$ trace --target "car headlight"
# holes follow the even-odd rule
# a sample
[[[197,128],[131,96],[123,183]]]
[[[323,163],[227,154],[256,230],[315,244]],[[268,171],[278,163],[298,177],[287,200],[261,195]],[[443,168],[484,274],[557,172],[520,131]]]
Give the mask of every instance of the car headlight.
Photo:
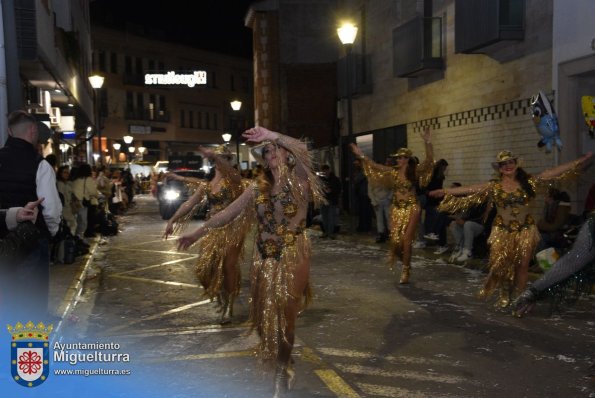
[[[165,191],[164,198],[169,201],[173,201],[179,198],[180,196],[180,192],[172,189],[168,189],[170,190]]]

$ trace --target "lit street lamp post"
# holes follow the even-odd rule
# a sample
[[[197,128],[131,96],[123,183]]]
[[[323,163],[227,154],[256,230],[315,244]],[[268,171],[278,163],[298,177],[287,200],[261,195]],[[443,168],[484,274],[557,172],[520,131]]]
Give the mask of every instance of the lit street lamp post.
[[[95,117],[95,127],[98,140],[98,148],[99,158],[102,163],[103,160],[103,154],[101,138],[100,120],[98,100],[98,90],[102,88],[104,81],[104,77],[96,74],[89,77],[89,81],[94,91],[93,101]]]
[[[112,144],[114,150],[114,154],[113,158],[116,160],[113,162],[117,163],[119,160],[119,153],[121,146],[121,144],[117,142]]]
[[[239,143],[240,137],[240,133],[239,129],[237,125],[237,120],[236,118],[233,127],[231,125],[229,129],[233,128],[233,133],[235,137],[236,143],[237,162],[238,166],[238,170],[240,173],[241,169],[240,156],[240,147]],[[230,105],[232,109],[236,114],[240,111],[242,104],[242,102],[238,100],[230,101]]]
[[[347,115],[348,127],[347,138],[348,144],[353,143],[352,103],[351,70],[351,53],[353,44],[357,35],[358,28],[351,23],[345,22],[337,30],[338,35],[341,42],[344,46],[346,50],[346,57],[345,61],[346,65],[346,85],[347,107]],[[353,163],[349,154],[349,148],[347,148],[343,151],[344,161],[348,161],[348,190],[349,212],[353,217],[354,213],[354,193],[353,176],[354,172],[353,167]],[[353,232],[353,225],[351,225],[352,232]]]

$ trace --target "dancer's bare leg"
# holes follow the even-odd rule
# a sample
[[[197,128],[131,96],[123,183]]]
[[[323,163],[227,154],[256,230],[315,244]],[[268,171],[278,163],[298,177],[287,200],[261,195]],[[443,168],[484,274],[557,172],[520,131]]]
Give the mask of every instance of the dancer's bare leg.
[[[223,276],[222,307],[221,323],[230,323],[233,315],[233,307],[236,294],[237,294],[239,281],[238,282],[239,274],[239,270],[238,263],[241,250],[241,246],[237,245],[229,250],[223,261]]]
[[[402,243],[403,241],[402,255],[403,267],[399,283],[404,284],[408,283],[409,281],[411,262],[412,247],[412,243],[415,238],[416,231],[420,216],[420,210],[417,206],[411,213],[409,219],[403,238]]]

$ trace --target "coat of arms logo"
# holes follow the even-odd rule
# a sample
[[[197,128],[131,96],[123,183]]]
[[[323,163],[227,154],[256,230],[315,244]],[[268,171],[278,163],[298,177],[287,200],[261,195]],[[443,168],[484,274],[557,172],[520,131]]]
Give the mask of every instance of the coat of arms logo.
[[[53,329],[53,325],[46,326],[42,321],[36,325],[30,321],[24,325],[19,322],[14,326],[8,325],[7,328],[12,337],[11,346],[11,373],[14,380],[19,384],[26,387],[36,387],[45,381],[49,374],[49,336]]]

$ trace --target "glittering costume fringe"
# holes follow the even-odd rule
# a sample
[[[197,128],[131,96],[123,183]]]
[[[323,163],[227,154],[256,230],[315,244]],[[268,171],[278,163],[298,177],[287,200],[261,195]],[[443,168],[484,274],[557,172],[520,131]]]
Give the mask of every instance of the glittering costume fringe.
[[[518,231],[510,231],[502,227],[494,226],[487,243],[490,245],[489,265],[490,269],[480,296],[485,298],[489,297],[496,288],[509,289],[514,286],[515,274],[515,264],[522,264],[522,259],[532,255],[540,239],[539,233],[535,225],[529,225]]]
[[[177,235],[181,234],[187,227],[197,213],[208,204],[208,197],[204,195],[200,202],[194,206],[188,213],[178,219],[175,224],[173,233]],[[202,182],[200,183],[191,183],[187,184],[189,188],[190,195],[194,194],[196,190],[200,189],[204,191],[207,189],[207,183]],[[184,204],[181,205],[184,206]]]
[[[456,197],[447,193],[437,208],[441,212],[446,212],[452,214],[460,213],[473,207],[478,206],[482,204],[487,201],[490,193],[489,188],[481,191],[467,196],[461,197]]]
[[[246,234],[250,227],[253,219],[253,212],[246,209],[230,223],[218,228],[211,228],[208,234],[198,241],[197,245],[198,249],[198,261],[196,267],[197,275],[201,284],[205,290],[204,294],[208,297],[212,299],[216,298],[223,289],[224,270],[223,269],[225,257],[230,250],[240,249],[238,260],[235,264],[237,279],[234,283],[235,288],[233,292],[228,292],[233,296],[238,296],[241,282],[240,268],[239,264],[243,254],[243,244]]]
[[[396,260],[402,257],[404,236],[412,215],[415,212],[419,211],[419,206],[415,199],[411,198],[413,200],[407,201],[399,201],[397,204],[393,203],[391,210],[391,218],[390,249],[389,261],[388,265],[392,271]]]
[[[258,331],[260,338],[260,343],[257,350],[257,356],[262,360],[267,362],[276,360],[281,341],[287,341],[285,333],[287,323],[285,315],[285,310],[290,296],[298,301],[303,299],[304,308],[308,303],[310,297],[309,284],[300,297],[293,297],[293,283],[295,273],[299,271],[296,267],[307,262],[310,256],[310,243],[304,232],[297,237],[295,245],[285,247],[279,260],[272,258],[261,258],[260,253],[255,248],[254,261],[251,271],[251,290],[250,319],[254,328]]]
[[[286,149],[295,157],[294,162],[297,167],[288,167],[284,164],[280,169],[280,175],[281,181],[289,184],[292,197],[297,200],[298,207],[303,200],[312,200],[317,207],[326,203],[324,192],[324,185],[321,179],[315,173],[313,167],[314,161],[311,154],[308,150],[305,142],[286,136],[281,136],[277,141],[278,144]],[[305,197],[304,192],[310,192],[309,197]],[[303,183],[307,182],[309,189]],[[301,177],[296,174],[303,173]]]

